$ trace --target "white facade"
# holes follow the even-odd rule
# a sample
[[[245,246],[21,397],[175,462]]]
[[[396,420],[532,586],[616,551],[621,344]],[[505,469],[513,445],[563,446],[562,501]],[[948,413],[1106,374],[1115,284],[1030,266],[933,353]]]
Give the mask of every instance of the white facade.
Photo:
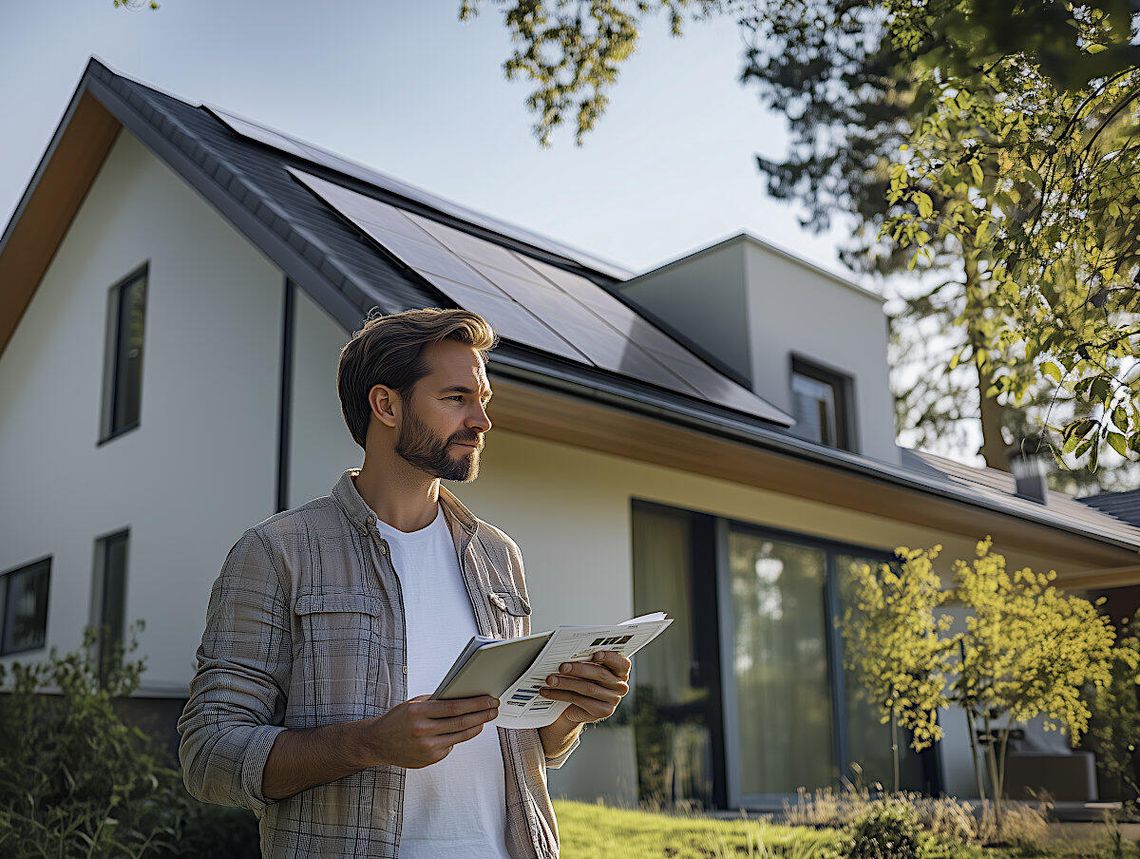
[[[146,619],[139,650],[149,660],[140,693],[185,695],[202,629],[209,586],[241,530],[273,513],[283,276],[191,189],[124,130],[116,142],[0,361],[0,529],[0,572],[48,555],[52,557],[46,643],[65,652],[79,647],[89,617],[96,538],[130,527],[126,620]],[[98,447],[108,292],[112,284],[149,262],[140,426]]]
[[[684,333],[750,381],[752,391],[790,415],[794,413],[791,385],[791,361],[794,356],[849,377],[853,383],[854,451],[883,462],[898,465],[893,401],[889,386],[888,327],[881,297],[745,233],[638,276],[620,288],[623,294]]]

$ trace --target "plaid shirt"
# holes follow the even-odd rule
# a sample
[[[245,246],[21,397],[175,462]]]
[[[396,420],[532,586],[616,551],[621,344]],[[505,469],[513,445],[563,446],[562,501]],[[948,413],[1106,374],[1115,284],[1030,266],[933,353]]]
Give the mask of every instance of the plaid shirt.
[[[274,740],[283,730],[309,728],[379,716],[406,699],[407,663],[401,585],[376,525],[377,516],[360,497],[353,480],[360,469],[346,470],[329,495],[274,516],[246,531],[231,549],[212,588],[188,702],[178,722],[183,779],[189,792],[201,801],[249,808],[259,817],[262,857],[398,857],[406,770],[392,765],[375,766],[279,800],[267,800],[262,791],[263,770]],[[443,485],[438,494],[456,546],[479,633],[504,639],[530,634],[530,615],[520,551],[510,536],[475,516]],[[547,789],[545,768],[559,766],[579,743],[557,758],[546,759],[537,730],[498,730],[504,766],[508,849],[513,859],[554,859],[559,853],[557,825]]]

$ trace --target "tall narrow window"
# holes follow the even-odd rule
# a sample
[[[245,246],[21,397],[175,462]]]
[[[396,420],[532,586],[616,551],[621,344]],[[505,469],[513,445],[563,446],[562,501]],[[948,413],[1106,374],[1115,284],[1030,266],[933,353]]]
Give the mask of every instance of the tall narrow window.
[[[97,634],[97,652],[100,682],[105,682],[111,658],[116,655],[115,648],[123,644],[129,531],[122,531],[98,540],[96,544],[96,564],[92,612]]]
[[[7,573],[0,580],[0,614],[3,620],[3,628],[0,637],[0,656],[45,647],[47,612],[51,559],[48,558]]]
[[[147,267],[145,266],[110,289],[108,304],[108,317],[100,443],[139,426],[147,282]]]
[[[793,414],[797,422],[792,432],[802,437],[826,446],[849,450],[854,450],[851,406],[850,401],[851,381],[849,377],[813,365],[798,358],[793,358],[791,384],[793,404]]]

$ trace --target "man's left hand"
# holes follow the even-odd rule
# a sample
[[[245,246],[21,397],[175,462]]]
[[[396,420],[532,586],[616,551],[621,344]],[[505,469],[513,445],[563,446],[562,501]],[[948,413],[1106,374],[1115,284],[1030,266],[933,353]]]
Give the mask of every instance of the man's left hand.
[[[611,651],[597,651],[589,662],[563,662],[558,673],[550,675],[546,678],[547,685],[539,688],[539,694],[546,698],[570,703],[560,718],[576,725],[603,720],[613,714],[618,704],[628,691],[628,681],[631,668],[631,660],[619,653]]]

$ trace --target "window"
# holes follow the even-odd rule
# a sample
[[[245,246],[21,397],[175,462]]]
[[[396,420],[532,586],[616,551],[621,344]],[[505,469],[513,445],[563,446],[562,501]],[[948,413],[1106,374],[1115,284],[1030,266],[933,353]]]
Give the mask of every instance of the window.
[[[108,299],[102,412],[99,444],[139,426],[140,411],[147,278],[146,265],[111,288]]]
[[[799,436],[826,446],[849,450],[854,449],[851,397],[852,383],[850,377],[817,366],[793,356],[791,382],[793,406],[793,415],[797,422],[791,431]]]
[[[125,530],[96,540],[96,559],[92,606],[92,621],[97,631],[96,644],[100,683],[105,681],[109,660],[116,655],[114,646],[123,644],[129,531]]]
[[[2,619],[2,632],[0,636],[0,656],[43,648],[46,640],[46,625],[51,559],[46,558],[10,572],[0,577],[0,615]]]
[[[890,561],[890,554],[634,499],[632,506],[633,591],[635,615],[661,609],[675,619],[669,632],[636,658],[631,691],[640,799],[669,806],[778,808],[801,787],[811,790],[836,785],[842,779],[891,785],[892,768],[890,732],[844,667],[844,640],[836,622],[849,604],[852,564]],[[919,755],[909,748],[906,731],[900,731],[902,787],[908,789],[937,790],[937,772],[933,753]]]

